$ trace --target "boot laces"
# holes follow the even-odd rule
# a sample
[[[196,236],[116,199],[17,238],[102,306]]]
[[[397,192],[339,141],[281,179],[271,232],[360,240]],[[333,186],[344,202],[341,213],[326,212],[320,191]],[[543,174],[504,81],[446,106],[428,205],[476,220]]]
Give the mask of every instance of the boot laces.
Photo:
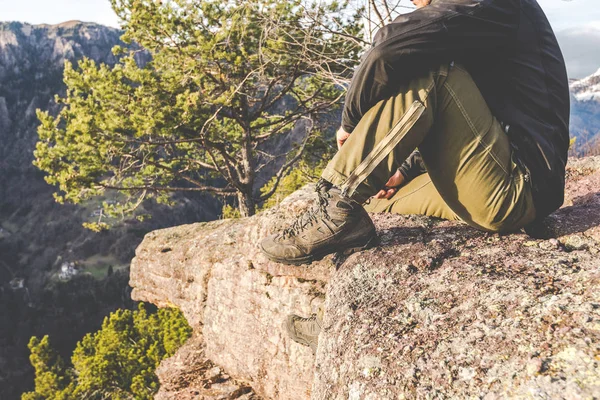
[[[318,205],[310,208],[302,214],[287,228],[283,230],[282,235],[284,239],[296,236],[306,229],[306,228],[323,219],[332,220],[327,211],[327,207],[329,203],[329,199],[331,196],[328,191],[322,190],[318,185],[316,190],[318,199]]]

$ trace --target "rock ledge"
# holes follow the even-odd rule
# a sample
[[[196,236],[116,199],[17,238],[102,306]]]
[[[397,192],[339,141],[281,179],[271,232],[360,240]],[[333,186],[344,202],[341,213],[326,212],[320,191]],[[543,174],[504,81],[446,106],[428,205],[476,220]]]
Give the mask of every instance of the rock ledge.
[[[130,272],[134,299],[180,308],[194,329],[194,337],[158,370],[162,385],[158,399],[212,398],[325,399],[470,398],[596,398],[600,390],[600,157],[570,162],[565,206],[547,219],[550,239],[533,239],[522,233],[501,236],[483,233],[457,223],[412,216],[374,215],[382,246],[344,258],[329,257],[308,267],[292,267],[269,262],[257,249],[258,240],[307,207],[314,200],[309,189],[293,194],[277,208],[248,219],[220,221],[175,227],[149,233],[137,250]],[[325,303],[326,314],[317,354],[288,340],[282,325],[288,313],[310,315]]]

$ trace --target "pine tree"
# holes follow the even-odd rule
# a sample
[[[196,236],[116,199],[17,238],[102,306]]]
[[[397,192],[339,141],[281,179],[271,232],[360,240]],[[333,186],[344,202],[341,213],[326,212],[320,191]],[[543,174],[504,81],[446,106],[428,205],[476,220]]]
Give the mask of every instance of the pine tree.
[[[112,68],[84,58],[77,66],[67,63],[63,74],[68,92],[56,100],[64,107],[57,117],[38,111],[40,140],[35,151],[35,166],[48,173],[47,182],[60,187],[57,200],[78,203],[111,190],[126,194],[115,203],[103,205],[108,215],[130,215],[147,197],[168,203],[172,193],[179,191],[198,191],[236,197],[242,217],[252,215],[257,205],[273,195],[280,180],[302,156],[307,142],[316,127],[315,119],[339,104],[344,91],[337,78],[347,81],[361,51],[361,43],[353,39],[361,34],[360,16],[348,13],[348,3],[263,0],[175,0],[162,2],[153,0],[112,0],[113,7],[123,21],[124,41],[132,47],[114,49],[121,61]],[[307,137],[288,153],[271,152],[267,143],[295,127],[303,126]],[[278,166],[271,190],[256,194],[256,172],[273,165]],[[152,57],[144,66],[136,61],[142,49]]]
[[[40,340],[33,336],[28,346],[31,352],[30,359],[35,371],[35,390],[22,396],[22,400],[39,400],[44,399],[61,400],[78,399],[95,400],[106,399],[123,400],[133,398],[143,400],[152,399],[159,387],[157,378],[154,373],[161,360],[172,355],[187,339],[191,334],[191,329],[180,311],[173,309],[160,309],[155,313],[149,314],[141,303],[136,311],[126,310],[118,310],[105,319],[100,330],[85,336],[77,345],[71,359],[72,367],[66,368],[63,362],[51,348],[48,336]]]

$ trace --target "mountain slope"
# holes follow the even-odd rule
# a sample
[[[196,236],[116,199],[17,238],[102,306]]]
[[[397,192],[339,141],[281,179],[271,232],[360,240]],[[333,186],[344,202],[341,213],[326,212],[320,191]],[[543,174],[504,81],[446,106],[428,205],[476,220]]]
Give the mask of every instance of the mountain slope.
[[[593,101],[600,104],[600,69],[593,74],[587,77],[580,80],[577,80],[571,83],[570,86],[571,91],[576,100],[582,102],[589,101]]]
[[[220,203],[206,195],[179,197],[174,208],[159,207],[148,202],[143,208],[154,217],[146,222],[126,221],[109,232],[96,233],[83,229],[82,223],[97,217],[98,202],[89,202],[81,206],[56,204],[52,196],[54,189],[45,183],[42,174],[32,164],[38,124],[35,112],[37,108],[56,113],[58,108],[54,101],[54,95],[65,91],[62,75],[65,60],[75,61],[85,56],[106,64],[113,64],[117,61],[110,49],[120,43],[120,30],[89,23],[71,21],[57,25],[32,25],[14,22],[0,24],[0,400],[16,398],[33,384],[26,345],[31,335],[50,334],[55,345],[66,356],[84,333],[98,329],[103,318],[114,308],[131,306],[128,291],[128,266],[137,245],[147,231],[168,226],[215,219],[220,211]],[[64,282],[58,279],[63,265],[69,272],[69,265],[75,265],[79,275]],[[109,269],[115,272],[108,279]]]
[[[597,72],[585,78],[579,80],[575,80],[570,83],[571,99],[571,120],[570,127],[571,135],[577,137],[576,148],[579,153],[588,153],[597,151],[597,146],[600,130],[600,68]]]

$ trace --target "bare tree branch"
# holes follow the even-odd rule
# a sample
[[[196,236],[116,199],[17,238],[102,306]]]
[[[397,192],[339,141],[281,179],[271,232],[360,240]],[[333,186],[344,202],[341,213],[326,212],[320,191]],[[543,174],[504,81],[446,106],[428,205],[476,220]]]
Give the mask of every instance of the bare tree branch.
[[[281,180],[287,171],[298,161],[299,161],[303,154],[307,144],[310,138],[310,130],[312,130],[312,125],[311,128],[307,130],[307,134],[302,144],[294,156],[286,163],[279,169],[275,176],[275,180],[271,189],[261,195],[256,201],[261,202],[272,196],[276,191],[278,187]]]
[[[126,186],[110,185],[102,183],[97,183],[98,188],[123,191],[145,190],[149,192],[206,192],[224,195],[233,195],[238,191],[234,188],[219,188],[210,186],[194,187],[183,187],[169,186],[167,187],[150,185],[136,186]]]

